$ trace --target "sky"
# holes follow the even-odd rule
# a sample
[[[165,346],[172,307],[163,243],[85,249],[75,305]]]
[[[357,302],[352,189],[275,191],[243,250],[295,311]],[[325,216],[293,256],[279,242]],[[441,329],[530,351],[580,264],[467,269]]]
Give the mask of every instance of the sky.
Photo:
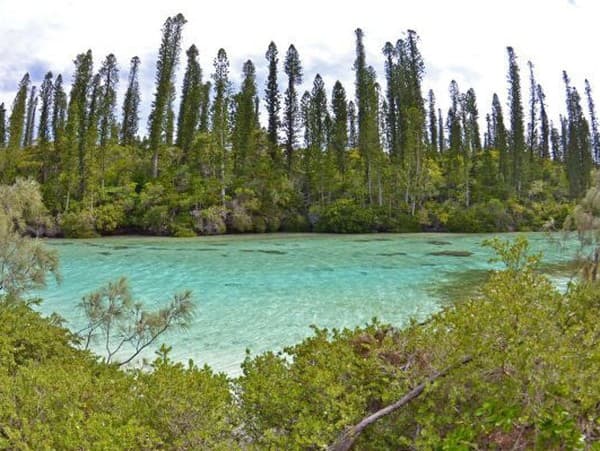
[[[387,40],[394,43],[409,29],[417,31],[425,63],[424,92],[432,88],[443,111],[448,109],[448,86],[454,78],[463,92],[472,87],[476,91],[481,118],[489,111],[493,93],[497,92],[505,107],[507,103],[507,45],[514,47],[521,69],[523,93],[527,99],[529,89],[527,60],[534,62],[536,78],[546,92],[549,112],[554,122],[564,109],[564,88],[561,72],[566,69],[574,85],[583,93],[583,81],[588,77],[600,105],[600,60],[595,50],[600,40],[600,2],[596,0],[380,0],[359,1],[289,0],[219,1],[179,0],[106,0],[92,2],[87,0],[0,0],[0,100],[10,108],[19,81],[27,71],[38,86],[48,70],[62,74],[67,84],[71,83],[74,57],[92,48],[97,69],[107,53],[115,53],[121,69],[120,104],[126,85],[130,58],[135,55],[141,57],[142,131],[146,130],[146,119],[153,93],[157,51],[160,43],[162,25],[167,17],[181,12],[187,19],[183,34],[182,53],[176,84],[179,92],[185,64],[185,50],[193,43],[198,47],[205,81],[212,71],[212,61],[221,47],[227,51],[231,64],[231,79],[237,86],[244,61],[250,59],[256,64],[259,89],[262,97],[267,70],[264,55],[270,41],[277,43],[281,61],[291,42],[298,48],[305,74],[303,89],[310,89],[314,75],[321,73],[329,93],[336,79],[342,81],[351,98],[354,93],[354,29],[363,28],[368,63],[376,69],[380,84],[385,84],[381,49]],[[284,85],[285,73],[280,69],[280,86]]]

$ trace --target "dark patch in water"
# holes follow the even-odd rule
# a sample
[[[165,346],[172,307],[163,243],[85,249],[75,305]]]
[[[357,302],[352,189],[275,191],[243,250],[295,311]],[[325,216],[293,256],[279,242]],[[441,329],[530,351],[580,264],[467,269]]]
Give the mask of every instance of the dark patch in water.
[[[475,270],[462,271],[458,273],[451,273],[447,275],[447,279],[434,284],[429,284],[426,289],[429,293],[438,298],[444,303],[454,302],[471,298],[479,294],[481,288],[489,275],[489,271],[477,269]]]
[[[83,244],[88,246],[95,247],[105,247],[105,246],[101,244],[88,242],[84,242]]]
[[[365,271],[361,271],[360,273],[365,276],[369,275],[367,274],[369,273]]]
[[[379,256],[390,257],[397,256],[401,256],[408,255],[404,252],[391,252],[389,253],[379,253],[375,255]]]
[[[392,239],[388,238],[367,238],[363,239],[356,239],[351,241],[356,242],[367,243],[370,242],[379,242],[392,241]]]
[[[222,257],[227,257],[230,255],[226,254],[221,254]]]
[[[52,242],[50,241],[47,243],[53,246],[70,246],[76,244],[72,242]]]
[[[277,255],[283,255],[287,254],[286,252],[278,250],[271,250],[255,249],[257,250],[251,249],[242,249],[241,252],[253,253],[261,253]]]
[[[225,283],[224,286],[229,287],[235,287],[240,286],[243,284],[237,283]]]
[[[110,248],[114,250],[121,250],[130,249],[130,246],[118,245],[116,246],[111,246]]]
[[[438,266],[432,263],[423,263],[419,266],[426,267],[431,267]]]
[[[105,251],[99,253],[100,255],[109,256],[111,255],[111,252]]]
[[[427,241],[427,243],[438,246],[444,246],[451,245],[452,243],[447,241],[435,240],[429,240],[431,241]]]
[[[206,243],[207,245],[212,246],[228,246],[228,244],[226,243]]]
[[[449,250],[445,251],[442,251],[429,253],[428,255],[439,256],[443,256],[462,257],[468,257],[473,255],[473,253],[468,251],[462,251]]]

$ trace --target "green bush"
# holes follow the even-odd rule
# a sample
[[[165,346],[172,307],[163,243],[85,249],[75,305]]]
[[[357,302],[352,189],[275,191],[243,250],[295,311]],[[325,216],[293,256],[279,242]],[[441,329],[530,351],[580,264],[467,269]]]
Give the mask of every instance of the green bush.
[[[205,235],[217,235],[226,233],[226,224],[225,220],[227,215],[226,209],[220,206],[212,206],[197,212],[199,211],[192,212],[194,230],[199,233]]]
[[[66,238],[90,238],[98,236],[98,234],[95,228],[95,219],[91,212],[85,210],[77,212],[70,212],[62,215],[59,219],[60,228]]]
[[[376,231],[376,217],[374,213],[371,209],[360,206],[350,199],[340,199],[325,207],[318,208],[314,208],[310,211],[318,218],[314,227],[316,232],[342,233],[363,233]]]

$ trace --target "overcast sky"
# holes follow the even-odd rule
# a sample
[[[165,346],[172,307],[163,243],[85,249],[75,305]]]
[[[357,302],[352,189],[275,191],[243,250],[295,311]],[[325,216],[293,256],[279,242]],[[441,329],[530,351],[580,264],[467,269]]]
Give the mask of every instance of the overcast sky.
[[[354,30],[360,26],[364,31],[368,63],[375,67],[380,81],[384,85],[382,47],[386,41],[396,42],[408,28],[416,30],[421,38],[420,46],[426,65],[424,92],[432,87],[444,111],[448,105],[448,84],[455,78],[463,92],[472,87],[476,90],[481,117],[489,111],[493,92],[497,92],[506,106],[507,45],[514,46],[521,68],[523,92],[528,95],[527,60],[533,61],[537,78],[545,89],[552,119],[564,110],[564,90],[561,77],[563,68],[567,70],[574,84],[583,92],[584,78],[589,78],[597,98],[600,99],[600,59],[597,50],[600,39],[600,0],[379,0],[338,2],[321,0],[288,1],[284,0],[225,1],[175,0],[76,0],[0,0],[0,101],[11,106],[19,79],[28,71],[38,86],[47,70],[60,73],[70,85],[75,55],[92,48],[97,66],[108,53],[116,54],[121,68],[121,92],[125,88],[129,61],[135,54],[141,58],[142,110],[147,113],[152,97],[156,55],[160,42],[162,25],[166,17],[182,12],[187,20],[183,35],[183,48],[177,83],[180,89],[186,49],[194,42],[199,49],[205,80],[212,71],[212,61],[220,47],[225,48],[231,61],[231,78],[237,83],[244,60],[252,59],[256,65],[261,96],[263,92],[266,67],[264,54],[271,39],[278,45],[281,60],[290,42],[298,49],[305,72],[304,88],[309,89],[315,74],[321,72],[329,92],[336,79],[341,80],[353,97]],[[139,129],[146,130],[145,116]],[[281,70],[281,86],[285,76]]]

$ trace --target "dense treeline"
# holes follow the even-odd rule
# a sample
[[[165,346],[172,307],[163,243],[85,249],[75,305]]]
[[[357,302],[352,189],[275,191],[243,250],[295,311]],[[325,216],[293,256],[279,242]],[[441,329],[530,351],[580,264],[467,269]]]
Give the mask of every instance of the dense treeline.
[[[462,90],[454,80],[450,84],[450,109],[445,113],[438,108],[434,91],[423,92],[424,65],[417,34],[409,29],[399,41],[384,44],[385,73],[381,83],[366,59],[363,30],[356,30],[355,85],[352,89],[336,82],[329,93],[320,74],[315,75],[311,91],[298,92],[304,76],[300,54],[292,44],[283,55],[271,41],[264,57],[269,72],[263,92],[257,84],[255,64],[249,60],[243,64],[240,90],[234,93],[229,77],[230,65],[226,51],[220,48],[208,77],[198,63],[198,48],[193,44],[187,51],[182,88],[175,87],[175,72],[181,61],[181,40],[186,21],[181,14],[165,20],[156,66],[155,90],[146,130],[140,122],[140,58],[132,57],[120,115],[117,96],[120,69],[112,53],[96,69],[91,50],[77,56],[69,94],[61,75],[47,74],[38,90],[27,73],[19,84],[10,112],[0,104],[0,175],[3,183],[11,183],[19,176],[34,177],[42,183],[45,202],[58,221],[54,231],[76,236],[132,230],[156,234],[188,235],[254,231],[309,230],[341,232],[427,230],[474,231],[537,229],[550,220],[562,221],[571,202],[589,188],[591,168],[600,161],[600,133],[590,84],[586,80],[584,100],[565,73],[566,111],[555,123],[548,117],[544,89],[536,80],[533,63],[529,62],[528,100],[516,53],[508,46],[508,108],[496,93],[483,122],[474,89]],[[264,128],[259,119],[262,100],[267,116]]]

